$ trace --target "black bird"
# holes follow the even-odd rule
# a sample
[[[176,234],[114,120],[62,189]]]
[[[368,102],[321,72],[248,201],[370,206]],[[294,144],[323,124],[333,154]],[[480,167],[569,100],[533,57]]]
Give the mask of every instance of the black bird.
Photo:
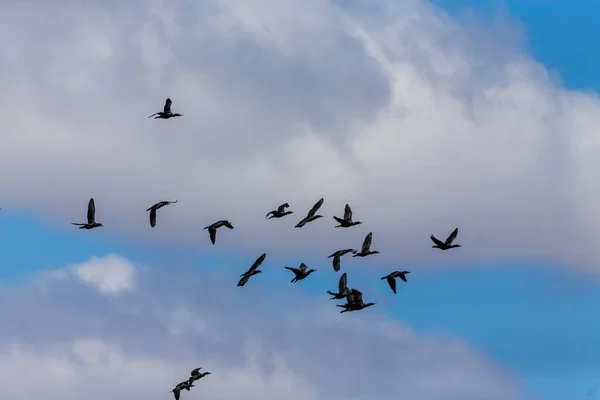
[[[442,250],[449,250],[447,249],[462,247],[461,245],[457,244],[452,244],[453,242],[456,238],[458,234],[458,226],[447,238],[443,243],[432,234],[430,237],[431,239],[435,244],[432,248],[438,248]]]
[[[325,199],[321,198],[312,208],[308,213],[305,218],[300,221],[295,227],[297,228],[301,228],[307,223],[323,217],[322,215],[315,215],[316,213],[322,205]]]
[[[85,229],[87,230],[92,229],[97,227],[101,227],[104,225],[101,223],[97,223],[95,220],[95,203],[93,198],[92,197],[89,201],[88,205],[87,218],[88,223],[73,223],[71,224],[79,226],[79,229]]]
[[[353,226],[360,224],[362,224],[362,222],[358,221],[353,221],[352,218],[352,211],[349,205],[347,203],[345,206],[345,211],[343,219],[339,218],[335,216],[333,217],[340,225],[335,226],[336,228],[339,227],[343,227],[345,228]]]
[[[233,225],[228,221],[226,220],[220,220],[216,222],[204,228],[204,229],[208,229],[210,237],[210,239],[213,245],[215,244],[216,237],[216,233],[217,229],[223,226],[225,226],[230,229],[234,229]]]
[[[171,391],[174,395],[175,400],[179,400],[180,396],[181,390],[185,390],[190,391],[191,386],[192,387],[196,387],[194,385],[188,381],[183,381],[176,385],[174,389]]]
[[[176,113],[172,113],[171,108],[171,106],[172,102],[170,98],[167,98],[162,112],[158,112],[151,115],[147,118],[150,118],[156,115],[157,116],[153,119],[170,119],[168,118],[183,116],[183,114]]]
[[[256,274],[262,273],[262,271],[257,269],[263,262],[264,261],[266,257],[266,253],[264,253],[259,257],[258,257],[251,267],[245,273],[241,275],[241,279],[239,281],[237,285],[241,287],[245,285],[250,278],[252,276]]]
[[[333,257],[333,269],[337,272],[340,270],[341,266],[340,261],[342,256],[346,254],[351,252],[355,253],[357,251],[354,249],[345,249],[343,250],[339,250],[328,256],[327,258],[329,258]]]
[[[363,309],[377,304],[372,302],[365,304],[362,298],[362,293],[358,290],[353,288],[346,298],[347,304],[337,305],[337,306],[345,309],[339,313],[362,310]]]
[[[313,272],[317,272],[316,271],[315,269],[311,269],[307,271],[307,266],[303,263],[301,263],[299,267],[300,268],[287,267],[286,265],[285,269],[291,270],[295,275],[294,279],[291,280],[292,283],[296,282],[300,280],[304,279]]]
[[[187,382],[188,382],[188,384],[193,386],[193,382],[202,378],[205,376],[212,374],[209,372],[200,373],[201,367],[191,370],[190,377]]]
[[[373,254],[378,254],[381,252],[377,251],[371,251],[370,249],[372,238],[372,232],[371,232],[366,235],[366,236],[362,245],[362,248],[360,252],[356,252],[353,256],[354,257],[364,257]]]
[[[285,203],[281,205],[275,210],[271,211],[267,213],[265,218],[271,219],[274,218],[280,218],[287,215],[294,213],[293,211],[285,211],[285,209],[289,207],[289,203]]]
[[[338,293],[334,293],[330,291],[326,292],[334,297],[329,298],[331,299],[342,299],[346,297],[347,295],[351,293],[351,292],[347,287],[347,274],[343,273],[340,278],[339,280],[338,287]]]
[[[390,287],[395,294],[396,294],[396,278],[400,278],[401,279],[405,282],[407,282],[406,274],[410,274],[410,271],[394,271],[388,275],[381,278],[381,280],[386,279]]]
[[[153,229],[156,225],[156,214],[157,210],[169,204],[173,204],[178,202],[178,200],[174,201],[162,201],[158,203],[155,204],[146,210],[146,211],[150,211],[149,220],[150,218],[150,224]]]

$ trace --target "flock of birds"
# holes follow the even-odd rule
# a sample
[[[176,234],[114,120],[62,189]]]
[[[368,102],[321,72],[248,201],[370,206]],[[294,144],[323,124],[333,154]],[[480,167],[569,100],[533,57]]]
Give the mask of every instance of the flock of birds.
[[[341,313],[360,310],[377,304],[372,302],[367,303],[363,302],[362,292],[355,288],[347,288],[347,273],[344,272],[339,279],[337,292],[326,291],[331,296],[330,300],[345,300],[345,304],[340,304],[336,306],[342,308]],[[355,257],[364,257],[381,253],[376,250],[371,250],[372,232],[368,232],[364,240],[360,251],[352,248],[338,250],[326,258],[333,258],[332,263],[334,271],[339,272],[341,268],[341,258],[347,254],[351,254]],[[195,381],[212,373],[208,372],[200,373],[201,368],[197,368],[192,371],[188,380],[179,383],[172,391],[176,400],[179,400],[181,391],[185,390],[190,391]],[[262,273],[259,268],[266,258],[266,253],[262,253],[255,261],[247,271],[242,274],[237,286],[242,287],[247,283],[252,276]],[[95,203],[93,197],[88,202],[87,223],[71,223],[79,226],[79,229],[91,229],[104,226],[95,220]],[[461,245],[453,243],[458,234],[458,227],[442,242],[433,235],[429,236],[435,245],[431,247],[445,250],[461,247]],[[361,221],[354,221],[351,207],[346,203],[343,218],[332,216],[338,224],[335,228],[349,228],[361,224]],[[322,197],[294,227],[300,228],[324,216],[316,214],[325,201]],[[290,281],[294,283],[306,278],[317,270],[308,268],[307,264],[301,263],[297,268],[285,266],[285,269],[292,271],[294,278]],[[211,243],[215,245],[217,230],[222,227],[226,227],[231,230],[235,228],[229,220],[220,220],[204,228],[208,231]],[[393,293],[396,294],[396,279],[399,278],[406,283],[409,271],[394,271],[380,279],[386,280]],[[172,100],[167,98],[162,112],[158,112],[149,116],[155,119],[167,119],[183,115],[171,111]],[[274,210],[267,213],[265,219],[280,219],[295,212],[288,210],[290,204],[284,203]],[[156,225],[157,215],[157,210],[167,205],[177,203],[176,201],[161,201],[148,208],[150,225],[153,229]]]

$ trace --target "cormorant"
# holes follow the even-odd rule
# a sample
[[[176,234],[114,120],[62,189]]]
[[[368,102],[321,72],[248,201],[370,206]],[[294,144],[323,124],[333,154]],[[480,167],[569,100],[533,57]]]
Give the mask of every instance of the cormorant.
[[[322,205],[325,199],[321,198],[312,208],[308,213],[305,218],[300,221],[295,227],[297,228],[301,228],[307,223],[323,217],[322,215],[315,215],[316,213]]]
[[[210,239],[213,245],[215,244],[216,237],[216,233],[217,229],[223,226],[225,226],[230,229],[234,229],[233,225],[228,221],[226,220],[220,220],[202,229],[208,229],[210,237]]]
[[[342,299],[346,297],[347,295],[351,293],[351,292],[347,287],[347,273],[343,273],[340,278],[339,280],[338,287],[338,293],[334,293],[330,291],[326,292],[334,297],[329,298],[331,299]]]
[[[458,234],[458,226],[447,238],[443,243],[432,234],[430,237],[431,239],[435,244],[432,248],[438,248],[442,250],[449,250],[447,249],[462,247],[461,245],[457,244],[456,245],[452,244],[453,242],[456,238]]]
[[[265,218],[271,219],[274,218],[280,218],[287,215],[294,213],[293,211],[285,211],[285,209],[289,207],[289,203],[285,203],[281,205],[275,210],[271,211],[270,212],[266,214]]]
[[[188,380],[188,384],[191,385],[192,385],[193,382],[202,378],[203,377],[211,374],[211,372],[208,372],[200,373],[201,367],[191,370],[190,377]]]
[[[346,254],[351,252],[355,253],[357,251],[354,249],[345,249],[343,250],[339,250],[328,256],[327,258],[329,258],[333,257],[333,269],[337,272],[340,270],[341,266],[340,261],[342,256]]]
[[[245,273],[241,275],[241,278],[238,283],[237,286],[244,286],[250,278],[252,276],[259,273],[262,273],[262,271],[257,269],[263,262],[264,261],[266,257],[266,253],[264,253],[259,257],[258,257],[251,267]]]
[[[178,200],[174,201],[162,201],[158,203],[155,204],[146,210],[146,211],[150,211],[149,220],[150,218],[150,224],[153,229],[156,225],[156,211],[164,206],[169,204],[173,204],[178,202]]]
[[[370,249],[372,238],[372,232],[371,232],[366,235],[366,236],[362,245],[362,248],[360,252],[356,252],[353,256],[354,257],[364,257],[373,254],[378,254],[381,252],[377,251],[371,251]]]
[[[167,98],[162,112],[158,112],[151,115],[147,118],[150,118],[156,115],[157,116],[153,119],[170,119],[168,118],[183,116],[183,114],[176,113],[172,113],[171,108],[171,106],[172,102],[170,98]]]
[[[311,269],[307,271],[307,266],[303,263],[301,263],[299,267],[300,268],[287,267],[286,265],[285,269],[291,270],[295,275],[294,279],[291,280],[292,283],[296,282],[300,280],[304,279],[313,272],[317,272],[316,271],[315,269]]]
[[[390,287],[395,294],[396,294],[396,278],[400,278],[401,279],[405,282],[407,282],[407,279],[405,275],[410,273],[410,271],[394,271],[388,275],[381,278],[381,280],[386,279]]]
[[[79,226],[79,229],[85,229],[87,230],[92,229],[97,227],[101,227],[104,225],[101,223],[97,223],[95,220],[95,203],[93,198],[92,197],[89,201],[88,205],[87,218],[88,223],[71,223],[74,225]]]
[[[362,222],[358,221],[353,222],[352,217],[352,211],[348,203],[345,206],[345,211],[343,219],[339,218],[335,216],[333,217],[340,225],[335,226],[336,228],[339,227],[343,227],[345,228],[353,226],[360,224],[362,224]]]
[[[176,385],[174,389],[170,392],[173,392],[175,399],[175,400],[179,400],[180,396],[181,390],[185,390],[190,391],[191,386],[192,387],[196,387],[194,385],[188,381],[183,381]]]
[[[362,293],[358,290],[353,288],[346,298],[347,302],[346,304],[338,305],[337,306],[345,309],[340,312],[341,313],[360,310],[364,308],[372,306],[376,304],[372,302],[365,304],[362,298]]]

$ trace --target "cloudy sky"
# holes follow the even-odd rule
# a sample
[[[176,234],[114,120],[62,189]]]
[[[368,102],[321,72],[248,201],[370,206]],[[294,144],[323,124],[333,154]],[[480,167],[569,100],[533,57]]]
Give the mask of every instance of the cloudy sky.
[[[1,65],[0,136],[0,396],[1,400],[171,400],[170,389],[198,365],[212,373],[181,399],[316,400],[592,400],[600,380],[600,323],[596,317],[600,301],[600,179],[600,83],[598,50],[600,7],[592,1],[452,0],[150,0],[144,1],[0,0]],[[340,273],[376,307],[343,315],[325,292],[336,288]],[[373,249],[382,253],[361,259],[346,256],[337,274],[326,257],[339,248],[359,248],[367,232],[373,232]],[[461,248],[443,252],[431,248],[430,233],[443,239],[458,225]],[[85,221],[88,198],[95,198],[99,228],[85,232],[69,224]],[[244,288],[235,287],[239,277],[263,251],[268,254],[261,270]],[[399,268],[412,271],[395,296],[381,277]],[[282,268],[303,262],[318,271],[305,280],[291,285],[291,272]],[[348,202],[361,226],[336,230],[333,215],[341,216]],[[321,196],[323,218],[296,230],[294,226]],[[161,109],[167,96],[182,117],[165,121],[146,118]],[[160,200],[179,200],[159,211],[157,227],[150,229],[146,209]],[[214,247],[203,227],[221,219],[229,219],[236,229],[220,228]],[[266,220],[265,214],[286,201],[295,213],[282,219]]]

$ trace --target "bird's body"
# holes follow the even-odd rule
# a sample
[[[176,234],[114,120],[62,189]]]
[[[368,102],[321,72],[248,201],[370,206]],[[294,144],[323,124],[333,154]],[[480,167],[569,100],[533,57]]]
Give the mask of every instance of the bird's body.
[[[301,228],[306,224],[324,216],[320,215],[316,215],[316,213],[322,205],[325,199],[321,198],[312,208],[307,214],[306,217],[296,224],[295,228]]]
[[[410,274],[410,271],[394,271],[388,275],[381,278],[381,280],[386,279],[390,287],[395,294],[396,294],[396,278],[400,278],[402,281],[407,282],[406,274]]]
[[[289,203],[285,203],[281,205],[275,210],[273,210],[266,214],[265,218],[271,219],[274,218],[281,218],[287,215],[295,213],[292,211],[285,211],[287,210],[285,209],[289,207]]]
[[[210,239],[213,245],[215,244],[216,238],[216,233],[217,229],[223,226],[224,226],[230,229],[234,229],[233,225],[228,221],[226,220],[220,220],[216,222],[204,228],[204,229],[208,229]]]
[[[291,270],[295,275],[294,279],[291,280],[291,283],[294,283],[300,280],[304,279],[313,272],[317,271],[314,269],[307,270],[307,266],[303,263],[302,262],[298,268],[288,267],[286,265],[285,269]]]
[[[175,400],[179,400],[180,396],[181,390],[185,390],[190,391],[190,387],[196,387],[188,380],[189,381],[185,381],[181,382],[175,386],[175,388],[171,391],[174,395]]]
[[[158,112],[151,115],[148,118],[155,116],[154,120],[155,119],[170,119],[168,118],[183,116],[183,114],[176,113],[172,113],[171,108],[171,106],[172,102],[170,98],[167,98],[162,112]]]
[[[247,283],[251,276],[261,273],[263,272],[257,268],[262,264],[266,257],[266,253],[263,253],[262,255],[258,257],[251,267],[245,273],[241,275],[241,278],[238,283],[237,286],[241,287],[245,285]]]
[[[344,250],[339,250],[328,256],[327,258],[329,258],[333,257],[333,267],[334,271],[338,272],[340,270],[341,266],[341,257],[346,254],[351,252],[355,253],[357,251],[354,249],[342,249]]]
[[[371,251],[370,248],[372,240],[372,232],[371,232],[366,235],[366,236],[363,242],[362,247],[360,252],[355,252],[353,256],[354,257],[363,257],[374,254],[378,254],[381,252],[377,251]]]
[[[79,229],[85,229],[87,230],[92,229],[97,227],[101,227],[104,225],[101,223],[97,223],[95,220],[95,202],[93,198],[91,198],[88,203],[87,218],[87,223],[71,223],[74,225],[79,226]]]
[[[347,304],[337,305],[337,306],[345,309],[340,312],[341,313],[361,310],[374,305],[377,303],[367,303],[365,304],[362,298],[362,293],[358,290],[353,288],[350,292],[346,297]]]
[[[347,274],[343,273],[340,278],[339,280],[338,287],[338,293],[330,292],[332,291],[328,291],[326,292],[332,296],[329,300],[336,299],[341,299],[346,298],[346,296],[352,292],[347,288]]]
[[[173,204],[178,202],[178,200],[174,200],[176,201],[162,201],[158,203],[155,204],[146,210],[146,211],[150,211],[149,219],[150,221],[150,225],[153,229],[156,225],[156,216],[157,210],[169,204]]]
[[[453,244],[453,242],[456,238],[458,234],[458,226],[447,238],[447,239],[443,242],[438,239],[432,234],[429,238],[436,244],[431,247],[434,248],[438,248],[442,250],[447,250],[452,248],[456,248],[463,247],[459,244]]]
[[[353,221],[352,218],[352,211],[349,205],[347,203],[345,206],[345,211],[343,219],[335,216],[333,217],[340,225],[335,226],[336,228],[338,227],[342,227],[346,228],[360,224],[362,224],[362,222],[358,221]]]

